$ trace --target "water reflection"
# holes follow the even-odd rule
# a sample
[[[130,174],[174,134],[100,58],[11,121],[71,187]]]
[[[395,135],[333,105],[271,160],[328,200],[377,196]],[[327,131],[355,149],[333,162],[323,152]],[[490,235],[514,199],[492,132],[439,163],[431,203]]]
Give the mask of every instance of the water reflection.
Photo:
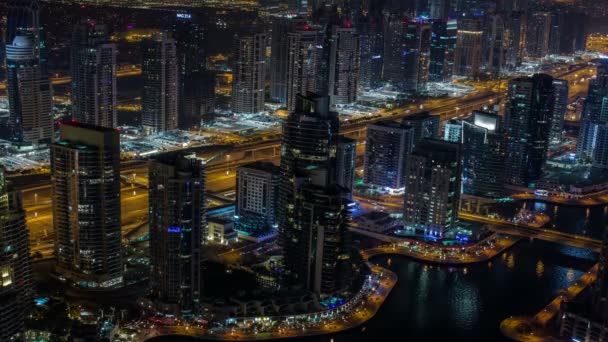
[[[567,278],[568,282],[573,282],[575,279],[575,274],[574,270],[570,268],[569,270],[568,268],[567,274]]]
[[[542,261],[543,260],[538,260],[537,264],[536,265],[536,276],[540,278],[541,277],[543,276],[544,270],[544,265]]]
[[[594,238],[601,239],[602,237],[606,219],[608,216],[608,206],[579,207],[571,206],[559,206],[549,203],[530,201],[532,202],[525,201],[523,202],[516,202],[509,204],[501,204],[497,211],[506,216],[512,216],[515,212],[521,208],[534,208],[535,211],[543,212],[551,217],[551,229],[555,229],[563,232],[582,235]]]
[[[511,253],[508,255],[507,262],[507,267],[509,268],[513,268],[515,265],[515,257],[513,253]]]
[[[392,257],[391,269],[397,274],[399,280],[393,291],[376,316],[364,325],[365,331],[357,329],[332,336],[336,342],[360,342],[378,340],[394,341],[445,340],[445,336],[450,336],[451,341],[471,340],[480,341],[506,341],[499,331],[499,322],[511,315],[532,315],[547,304],[560,290],[569,286],[594,264],[596,257],[593,252],[572,247],[536,240],[523,240],[499,257],[489,262],[460,268],[456,267],[431,266],[403,257]],[[608,206],[587,208],[561,207],[547,204],[545,210],[555,218],[556,229],[568,232],[581,232],[587,225],[590,236],[600,237],[608,211]],[[311,337],[289,341],[328,342],[330,337]],[[373,261],[386,265],[389,257],[379,257]],[[165,341],[179,341],[171,337]]]

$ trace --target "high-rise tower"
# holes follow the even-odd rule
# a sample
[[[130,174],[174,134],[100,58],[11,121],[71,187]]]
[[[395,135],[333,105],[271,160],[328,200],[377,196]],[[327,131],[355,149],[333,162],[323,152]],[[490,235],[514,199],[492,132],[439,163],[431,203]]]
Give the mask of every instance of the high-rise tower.
[[[0,341],[24,341],[24,321],[27,311],[33,303],[33,288],[28,231],[26,225],[26,216],[22,206],[21,193],[9,190],[4,178],[3,171],[0,167]]]
[[[52,93],[48,70],[47,55],[44,32],[39,20],[39,3],[35,0],[9,0],[7,4],[8,11],[7,16],[5,41],[6,47],[6,70],[7,92],[9,104],[9,122],[11,129],[11,139],[17,142],[40,143],[49,143],[52,138],[53,125],[52,106]]]
[[[414,150],[408,157],[405,181],[404,210],[404,224],[407,228],[414,229],[434,238],[441,238],[447,230],[453,228],[458,217],[458,211],[460,199],[460,191],[462,160],[461,144],[431,139],[422,139]]]
[[[235,113],[257,113],[264,110],[265,96],[265,75],[266,69],[265,65],[266,55],[267,36],[265,32],[260,32],[254,31],[240,36],[236,38],[236,46],[233,73],[232,110]]]
[[[377,88],[381,85],[383,61],[384,45],[383,18],[379,15],[370,14],[358,22],[358,26],[361,39],[360,81],[360,88],[369,90]]]
[[[175,38],[178,69],[178,128],[186,130],[200,127],[202,116],[214,111],[208,109],[214,106],[214,97],[208,94],[213,94],[215,83],[211,75],[205,72],[205,52],[203,48],[204,30],[199,18],[196,13],[181,11],[175,14],[171,29],[173,40]],[[202,94],[207,94],[204,98],[208,100],[201,100]]]
[[[463,164],[462,187],[463,194],[480,197],[493,198],[498,198],[503,196],[503,183],[505,148],[505,137],[501,130],[501,117],[495,114],[475,111],[471,120],[462,122],[462,141]]]
[[[329,110],[329,98],[312,94],[307,96],[299,96],[296,107],[284,124],[281,152],[281,174],[279,220],[280,239],[284,254],[286,277],[296,284],[315,293],[331,293],[343,289],[349,285],[352,262],[350,247],[350,239],[347,227],[350,217],[343,189],[336,184],[336,154],[338,143],[338,114]]]
[[[577,143],[577,153],[579,158],[585,161],[608,159],[608,146],[603,141],[598,144],[600,125],[605,126],[608,121],[607,116],[608,111],[605,105],[608,98],[608,59],[604,59],[597,62],[597,75],[595,79],[590,81],[588,93],[582,114],[581,121],[581,126]],[[605,127],[601,132],[605,134]],[[601,139],[606,140],[606,138]]]
[[[555,92],[555,97],[554,95],[555,102],[553,110],[552,122],[551,131],[551,136],[550,138],[553,143],[559,143],[562,139],[562,134],[564,127],[564,123],[565,115],[567,111],[567,107],[569,103],[569,82],[566,80],[554,79],[553,83]]]
[[[510,12],[506,17],[506,27],[507,31],[506,48],[506,68],[509,70],[514,70],[521,65],[525,48],[525,42],[527,22],[525,12]]]
[[[297,52],[293,50],[293,42],[290,38],[290,34],[300,30],[306,26],[306,21],[301,18],[277,17],[273,19],[272,27],[271,48],[271,54],[270,77],[271,82],[270,91],[270,99],[284,105],[287,104],[288,93],[288,89],[291,84],[288,80],[290,67],[289,61],[292,53]],[[313,45],[316,53],[316,40]],[[309,89],[309,91],[314,91],[314,89]]]
[[[483,42],[484,46],[483,51],[483,66],[486,72],[493,75],[500,75],[505,71],[506,67],[507,42],[508,38],[507,22],[502,14],[497,13],[493,13],[486,18]]]
[[[509,82],[508,93],[508,99],[505,116],[507,139],[506,174],[506,181],[514,185],[527,186],[539,180],[545,163],[551,129],[554,104],[554,94],[553,77],[543,74],[537,74],[532,77],[523,77],[514,79]]]
[[[365,148],[364,173],[364,183],[380,188],[400,189],[404,186],[405,169],[407,156],[412,152],[414,145],[415,132],[412,126],[392,121],[381,121],[367,126],[367,134]]]
[[[457,26],[457,22],[454,18],[447,20],[436,20],[432,22],[432,32],[430,52],[429,75],[429,81],[436,82],[446,82],[451,81],[454,65],[454,52],[456,48]]]
[[[7,85],[7,92],[9,103],[9,121],[12,133],[12,137],[16,142],[43,143],[51,143],[53,131],[52,94],[50,80],[46,71],[46,66],[42,65],[40,59],[34,35],[28,34],[15,36],[12,42],[8,43],[6,47]]]
[[[176,45],[173,39],[168,37],[166,33],[160,33],[149,39],[145,39],[142,43],[142,57],[143,61],[142,66],[143,85],[142,108],[142,126],[146,134],[155,134],[166,131],[176,129],[178,124],[178,70],[176,49]]]
[[[52,145],[51,154],[51,164],[53,195],[53,223],[56,235],[55,250],[57,272],[66,278],[82,287],[112,287],[122,283],[122,252],[120,172],[120,157],[119,132],[113,129],[75,122],[61,124],[59,140]]]
[[[356,102],[359,85],[360,49],[360,38],[351,22],[346,22],[342,27],[336,26],[332,26],[332,36],[330,62],[329,77],[329,93],[331,106],[350,104]]]
[[[73,118],[79,122],[104,127],[113,128],[117,126],[116,89],[116,47],[114,43],[109,42],[108,34],[106,26],[90,20],[86,20],[75,26],[72,37],[71,64],[72,86],[72,106]]]
[[[480,20],[476,18],[466,18],[458,21],[458,30],[457,39],[454,62],[454,75],[461,76],[476,77],[479,73],[481,59],[483,35],[483,32]]]
[[[545,56],[549,53],[549,49],[551,25],[551,14],[547,12],[536,12],[529,15],[526,38],[526,51],[528,56],[531,57],[541,58]]]
[[[301,25],[294,27],[292,31],[287,34],[287,60],[285,93],[286,97],[285,102],[289,111],[293,111],[295,107],[297,96],[315,91],[318,53],[317,46],[318,32],[310,26],[300,21]],[[274,65],[273,68],[279,67]]]
[[[179,152],[160,155],[150,161],[149,176],[150,239],[152,291],[162,311],[177,314],[193,313],[201,298],[201,251],[203,240],[206,233],[205,196],[205,172],[203,163],[193,155],[186,155]]]

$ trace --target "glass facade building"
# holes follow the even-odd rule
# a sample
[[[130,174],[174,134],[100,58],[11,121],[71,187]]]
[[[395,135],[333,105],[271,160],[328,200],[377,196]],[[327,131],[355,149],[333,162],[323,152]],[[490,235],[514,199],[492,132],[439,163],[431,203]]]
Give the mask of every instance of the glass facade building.
[[[152,294],[160,311],[166,314],[190,314],[197,311],[201,297],[201,280],[202,276],[201,251],[207,227],[205,205],[205,167],[201,160],[192,155],[188,155],[178,152],[161,155],[151,159],[149,167],[149,221],[150,243],[151,281]]]

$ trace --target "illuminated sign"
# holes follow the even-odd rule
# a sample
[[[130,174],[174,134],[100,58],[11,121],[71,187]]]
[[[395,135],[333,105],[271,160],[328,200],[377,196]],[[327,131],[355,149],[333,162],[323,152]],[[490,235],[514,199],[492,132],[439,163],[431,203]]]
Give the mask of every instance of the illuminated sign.
[[[184,19],[191,19],[192,17],[192,15],[188,13],[177,13],[176,16],[177,18]]]
[[[484,115],[480,113],[476,113],[475,117],[474,118],[474,124],[477,126],[488,129],[488,130],[495,131],[498,124],[498,119],[496,116],[488,115]]]
[[[170,233],[180,233],[181,231],[182,230],[178,227],[171,227],[166,230]]]

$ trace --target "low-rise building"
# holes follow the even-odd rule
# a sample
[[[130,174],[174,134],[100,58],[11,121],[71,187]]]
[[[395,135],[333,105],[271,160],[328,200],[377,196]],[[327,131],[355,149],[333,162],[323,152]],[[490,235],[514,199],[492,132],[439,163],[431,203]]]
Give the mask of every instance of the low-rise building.
[[[234,229],[234,222],[230,220],[218,217],[214,217],[212,218],[208,218],[207,240],[212,243],[228,245],[238,241],[237,233]]]

